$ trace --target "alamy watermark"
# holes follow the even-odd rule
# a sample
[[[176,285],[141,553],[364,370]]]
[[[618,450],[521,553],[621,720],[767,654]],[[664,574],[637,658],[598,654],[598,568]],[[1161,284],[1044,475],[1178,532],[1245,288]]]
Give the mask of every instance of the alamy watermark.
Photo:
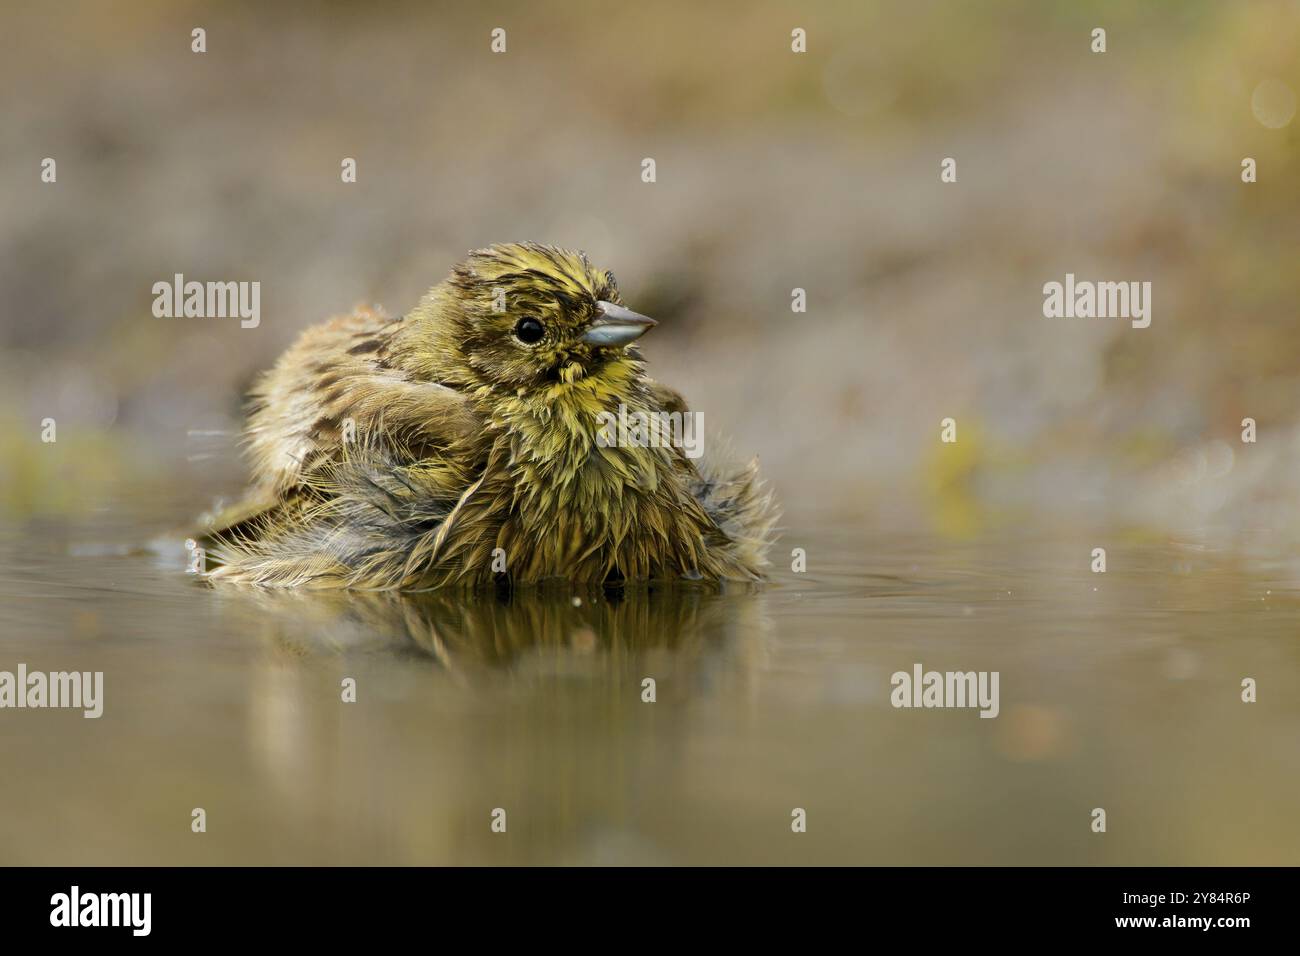
[[[1111,282],[1076,281],[1074,273],[1066,273],[1065,283],[1050,281],[1043,286],[1044,301],[1043,316],[1050,318],[1129,318],[1133,328],[1148,328],[1152,319],[1152,285],[1151,281]]]
[[[999,693],[1000,671],[941,672],[924,670],[920,663],[915,663],[912,672],[898,671],[891,676],[891,705],[896,708],[979,708],[981,718],[996,718],[1000,712]]]
[[[148,936],[151,931],[151,893],[82,893],[78,885],[73,885],[68,893],[56,893],[51,898],[50,925],[56,927],[130,927],[134,936]]]
[[[152,291],[154,296],[153,315],[159,318],[193,317],[206,318],[239,317],[241,328],[256,328],[260,323],[260,281],[211,281],[204,283],[196,281],[185,281],[182,273],[174,274],[173,282],[160,281],[153,284]]]
[[[25,663],[19,663],[16,672],[0,671],[0,708],[58,708],[83,709],[84,718],[99,718],[103,712],[103,672],[29,672]]]
[[[676,412],[637,410],[631,411],[621,402],[617,412],[601,411],[595,416],[599,427],[595,443],[600,447],[648,447],[659,448],[680,447],[687,458],[699,458],[703,453],[703,412]]]

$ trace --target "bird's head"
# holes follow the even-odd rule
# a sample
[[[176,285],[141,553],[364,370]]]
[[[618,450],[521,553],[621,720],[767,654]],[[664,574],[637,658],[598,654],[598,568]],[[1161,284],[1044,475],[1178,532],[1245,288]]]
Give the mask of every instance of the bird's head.
[[[418,362],[420,350],[454,356],[467,384],[516,393],[600,375],[622,377],[638,359],[627,347],[657,323],[622,306],[613,273],[595,268],[583,253],[532,243],[511,243],[474,251],[406,318]],[[449,370],[443,362],[433,371],[445,377]]]

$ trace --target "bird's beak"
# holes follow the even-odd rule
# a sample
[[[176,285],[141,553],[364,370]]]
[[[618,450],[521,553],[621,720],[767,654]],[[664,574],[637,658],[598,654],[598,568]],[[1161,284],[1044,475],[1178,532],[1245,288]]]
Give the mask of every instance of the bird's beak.
[[[599,312],[582,337],[583,342],[598,346],[621,346],[632,342],[658,323],[654,320],[620,306],[604,301],[597,301]]]

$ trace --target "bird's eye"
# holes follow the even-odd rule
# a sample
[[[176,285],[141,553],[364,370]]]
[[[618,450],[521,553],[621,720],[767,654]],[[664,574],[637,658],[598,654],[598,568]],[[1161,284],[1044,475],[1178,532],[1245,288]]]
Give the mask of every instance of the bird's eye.
[[[541,322],[534,318],[523,318],[518,321],[514,328],[514,335],[521,342],[525,344],[535,344],[543,338],[545,329]]]

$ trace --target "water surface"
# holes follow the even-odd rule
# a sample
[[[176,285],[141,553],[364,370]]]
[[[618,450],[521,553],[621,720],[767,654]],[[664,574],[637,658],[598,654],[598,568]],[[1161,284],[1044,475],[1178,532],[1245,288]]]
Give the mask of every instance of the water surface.
[[[1095,533],[1027,526],[961,540],[881,532],[837,515],[787,523],[772,584],[760,590],[610,594],[362,596],[212,590],[186,575],[179,538],[157,552],[137,545],[193,510],[193,497],[136,494],[79,521],[11,524],[0,543],[0,668],[103,670],[106,705],[98,721],[71,711],[0,710],[0,864],[443,864],[447,863],[1300,864],[1300,596],[1287,548],[1266,536],[1231,550],[1192,540],[1114,532],[1105,575],[1088,570]],[[1000,716],[981,720],[974,710],[907,710],[890,706],[890,675],[920,662],[926,669],[1000,672]],[[796,545],[808,551],[808,572],[791,573],[786,555]],[[1242,678],[1258,680],[1259,702],[1240,701]],[[192,808],[206,809],[207,833],[191,833]],[[1106,808],[1107,833],[1091,832],[1091,811]],[[807,833],[791,832],[792,809],[807,811]],[[341,681],[356,679],[357,702],[342,702]],[[507,832],[491,832],[493,809],[506,810]],[[656,701],[642,701],[644,678],[656,680]]]

